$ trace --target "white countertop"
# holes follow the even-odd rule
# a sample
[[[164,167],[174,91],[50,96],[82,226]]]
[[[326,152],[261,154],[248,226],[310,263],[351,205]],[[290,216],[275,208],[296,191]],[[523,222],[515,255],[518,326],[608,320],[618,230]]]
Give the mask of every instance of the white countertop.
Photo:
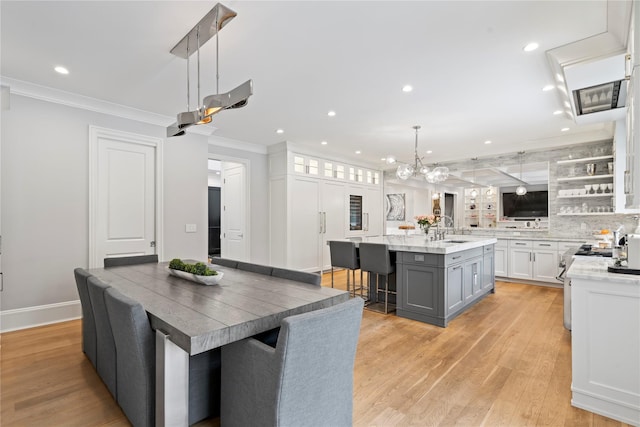
[[[400,252],[416,252],[440,254],[448,254],[467,250],[491,244],[495,244],[498,240],[494,237],[463,235],[447,235],[444,240],[436,241],[429,241],[427,237],[423,235],[411,235],[407,236],[393,235],[386,236],[366,237],[358,237],[347,239],[355,242],[357,244],[361,242],[372,243],[381,243],[389,245],[389,250]]]
[[[577,256],[574,260],[566,275],[572,279],[582,279],[615,283],[633,284],[640,285],[640,275],[623,274],[615,273],[611,273],[607,271],[607,267],[614,264],[612,258],[604,257],[583,257]]]

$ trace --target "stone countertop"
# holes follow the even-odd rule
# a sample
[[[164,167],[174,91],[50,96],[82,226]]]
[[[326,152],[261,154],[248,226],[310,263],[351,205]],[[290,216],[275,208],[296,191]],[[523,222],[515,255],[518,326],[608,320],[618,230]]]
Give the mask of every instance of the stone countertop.
[[[607,267],[613,264],[613,259],[605,257],[575,257],[574,261],[568,271],[566,275],[572,279],[584,279],[593,281],[597,281],[613,283],[630,284],[640,285],[640,275],[623,274],[615,273],[611,273],[607,271]]]
[[[389,245],[389,250],[399,252],[415,252],[439,254],[447,254],[459,252],[491,244],[495,244],[498,240],[494,237],[462,235],[447,235],[444,240],[436,241],[429,241],[424,235],[411,235],[407,236],[395,235],[388,235],[386,236],[364,237],[358,237],[346,239],[355,242],[357,246],[360,242],[373,243],[383,243]]]
[[[574,242],[578,243],[582,243],[594,240],[593,237],[585,238],[579,238],[559,237],[555,236],[525,235],[521,235],[517,236],[513,235],[504,235],[497,233],[493,235],[484,235],[478,234],[464,235],[464,237],[470,236],[485,237],[493,237],[497,239],[506,240],[520,240],[541,241]]]

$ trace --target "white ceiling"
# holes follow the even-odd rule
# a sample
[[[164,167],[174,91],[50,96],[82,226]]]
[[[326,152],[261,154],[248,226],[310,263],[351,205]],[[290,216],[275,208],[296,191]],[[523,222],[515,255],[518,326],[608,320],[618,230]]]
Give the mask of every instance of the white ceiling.
[[[553,116],[553,111],[563,109],[561,98],[555,91],[544,92],[540,89],[554,80],[544,52],[607,31],[607,1],[351,1],[281,1],[227,1],[223,4],[239,13],[220,33],[220,92],[224,92],[252,78],[255,92],[244,109],[225,111],[214,117],[215,135],[267,146],[286,139],[341,158],[383,165],[380,158],[393,153],[400,159],[412,159],[414,140],[413,124],[421,124],[419,152],[430,163],[603,139],[612,135],[611,124],[576,125],[567,115]],[[42,2],[1,1],[1,76],[101,99],[166,116],[169,126],[177,113],[186,109],[186,61],[168,52],[214,5],[214,1],[126,1]],[[215,44],[213,39],[201,48],[202,96],[215,93]],[[531,41],[539,42],[540,49],[527,54],[522,48]],[[66,77],[52,71],[55,65],[65,65],[71,72]],[[414,87],[412,94],[400,91],[406,83]],[[328,110],[336,110],[336,117],[327,117]],[[286,131],[281,135],[274,133],[278,127]]]

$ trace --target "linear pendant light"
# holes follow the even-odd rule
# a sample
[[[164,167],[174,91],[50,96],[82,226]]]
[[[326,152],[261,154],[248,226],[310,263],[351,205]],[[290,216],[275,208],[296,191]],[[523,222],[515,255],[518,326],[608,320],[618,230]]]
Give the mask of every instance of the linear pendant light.
[[[244,108],[253,92],[252,80],[249,80],[228,92],[219,94],[219,57],[218,53],[219,31],[232,19],[238,14],[220,3],[218,3],[185,36],[172,48],[171,53],[187,60],[187,111],[178,113],[176,123],[167,127],[167,137],[184,135],[186,128],[195,125],[206,124],[212,122],[212,116],[226,109]],[[204,97],[202,104],[199,104],[195,110],[191,110],[190,101],[190,83],[189,56],[196,51],[197,55],[197,102],[200,102],[200,46],[215,36],[216,38],[216,94]]]

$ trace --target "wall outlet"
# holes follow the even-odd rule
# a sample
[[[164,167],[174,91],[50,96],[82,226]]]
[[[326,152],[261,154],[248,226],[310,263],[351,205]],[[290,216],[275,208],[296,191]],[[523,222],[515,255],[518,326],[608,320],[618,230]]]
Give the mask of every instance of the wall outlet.
[[[197,232],[197,229],[196,224],[186,224],[185,227],[185,232],[188,233],[193,233]]]

